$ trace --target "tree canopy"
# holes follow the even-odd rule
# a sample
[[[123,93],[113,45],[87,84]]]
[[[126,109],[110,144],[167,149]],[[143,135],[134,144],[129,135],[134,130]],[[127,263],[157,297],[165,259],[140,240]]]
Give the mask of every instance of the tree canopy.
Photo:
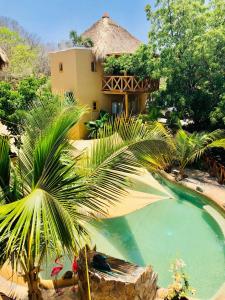
[[[30,75],[38,74],[42,74],[49,75],[49,67],[47,53],[45,46],[41,44],[39,40],[36,36],[29,33],[21,26],[15,21],[9,18],[4,17],[0,17],[0,46],[6,53],[8,57],[9,61],[9,65],[4,71],[4,76],[6,79],[17,78],[22,78],[26,77]]]
[[[30,77],[25,78],[20,81],[15,85],[8,82],[0,81],[0,122],[6,125],[12,134],[16,135],[19,133],[19,129],[24,120],[25,113],[34,103],[37,98],[41,98],[45,102],[52,102],[54,97],[51,92],[46,77],[37,78],[33,76],[28,76]]]
[[[225,107],[224,100],[225,83],[224,79],[225,69],[225,5],[224,0],[212,0],[207,2],[200,0],[158,0],[153,10],[149,4],[146,9],[147,16],[151,24],[149,35],[149,43],[153,48],[154,52],[160,55],[159,68],[161,77],[166,78],[166,87],[156,96],[156,103],[165,108],[172,107],[180,119],[188,118],[193,120],[196,128],[206,128],[210,126],[225,127],[224,108]]]
[[[150,77],[153,78],[159,78],[158,60],[153,51],[153,48],[149,45],[142,44],[136,51],[135,53],[131,54],[124,54],[120,56],[108,56],[104,63],[104,70],[106,74],[115,75],[123,74],[125,73],[129,75],[134,75],[142,79]]]

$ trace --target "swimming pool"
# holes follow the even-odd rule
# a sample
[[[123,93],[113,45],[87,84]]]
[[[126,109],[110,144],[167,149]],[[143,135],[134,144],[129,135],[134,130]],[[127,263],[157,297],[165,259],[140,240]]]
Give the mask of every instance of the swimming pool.
[[[185,269],[192,287],[197,289],[196,298],[204,300],[210,299],[225,281],[225,238],[221,227],[212,215],[207,211],[207,207],[211,207],[208,200],[200,195],[190,191],[175,184],[163,180],[163,184],[173,197],[158,201],[125,216],[96,222],[92,225],[90,230],[93,242],[97,245],[98,250],[113,256],[144,266],[150,264],[159,275],[159,285],[166,287],[171,281],[170,265],[177,258],[182,258],[186,264]]]

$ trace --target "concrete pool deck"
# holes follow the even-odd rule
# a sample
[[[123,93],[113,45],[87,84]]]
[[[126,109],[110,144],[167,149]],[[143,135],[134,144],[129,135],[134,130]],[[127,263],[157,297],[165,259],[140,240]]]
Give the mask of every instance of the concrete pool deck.
[[[149,173],[143,169],[143,173],[139,175],[130,175],[129,178],[130,183],[130,187],[126,189],[127,195],[114,204],[109,205],[107,209],[107,218],[113,218],[118,217],[129,214],[150,204],[171,197],[168,193],[166,189]]]
[[[177,183],[189,188],[200,194],[205,196],[211,200],[215,203],[225,212],[225,186],[218,183],[215,178],[210,176],[208,173],[195,169],[186,169],[185,172],[188,176],[188,177],[178,182]],[[175,175],[163,172],[163,175],[170,180],[174,182],[176,182],[175,177]],[[200,192],[196,190],[199,186],[201,188],[202,192]]]
[[[139,175],[129,175],[131,187],[127,189],[127,195],[114,205],[110,204],[106,212],[108,213],[107,218],[112,218],[122,216],[131,213],[148,205],[155,202],[171,197],[166,190],[150,173],[143,169],[143,173]],[[181,180],[183,181],[176,182],[174,175],[163,172],[163,176],[170,180],[186,187],[200,194],[201,195],[205,196],[219,207],[225,212],[225,187],[218,184],[215,178],[210,177],[208,173],[197,170],[191,170],[187,169],[188,178]],[[218,213],[214,212],[213,209],[209,209],[206,205],[206,209],[216,220],[220,219],[220,225],[225,237],[225,220],[222,216],[218,219]],[[200,187],[202,192],[195,190]],[[134,186],[141,187],[141,191]]]

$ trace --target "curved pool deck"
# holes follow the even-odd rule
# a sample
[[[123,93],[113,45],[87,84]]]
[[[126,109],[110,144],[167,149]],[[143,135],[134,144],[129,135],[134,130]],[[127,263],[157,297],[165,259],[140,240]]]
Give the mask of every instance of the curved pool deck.
[[[130,175],[130,181],[131,185],[129,189],[127,189],[127,196],[122,199],[114,205],[115,204],[110,205],[107,210],[107,214],[106,218],[112,218],[122,216],[128,214],[144,207],[150,204],[164,199],[171,196],[165,188],[149,173],[144,169],[140,175]],[[207,173],[197,170],[188,170],[189,177],[177,183],[174,176],[170,174],[163,172],[162,175],[171,181],[179,185],[181,185],[190,189],[201,195],[205,196],[217,206],[225,212],[225,187],[218,184],[214,178],[209,177]],[[195,188],[200,187],[204,192],[198,192]],[[200,179],[197,178],[198,175]]]

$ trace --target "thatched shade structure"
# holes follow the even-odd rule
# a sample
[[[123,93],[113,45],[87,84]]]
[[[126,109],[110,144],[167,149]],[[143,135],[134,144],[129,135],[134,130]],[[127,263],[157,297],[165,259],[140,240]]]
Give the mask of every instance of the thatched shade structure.
[[[2,50],[4,49],[0,48],[0,70],[5,66],[8,64],[8,59],[6,53]]]
[[[111,19],[107,13],[102,16],[102,18],[95,23],[81,35],[85,38],[90,38],[94,44],[93,51],[99,61],[103,59],[108,55],[117,54],[134,53],[138,47],[142,43],[138,39],[131,35],[128,31],[117,24]]]

